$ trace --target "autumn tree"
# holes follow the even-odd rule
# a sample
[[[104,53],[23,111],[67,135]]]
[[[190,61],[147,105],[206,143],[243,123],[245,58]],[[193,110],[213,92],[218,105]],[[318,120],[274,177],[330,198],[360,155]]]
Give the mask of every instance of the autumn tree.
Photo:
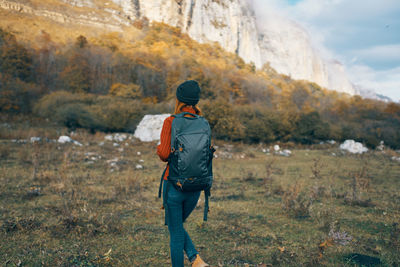
[[[28,50],[23,46],[17,42],[15,36],[5,31],[0,28],[0,71],[3,75],[3,78],[17,78],[23,81],[28,82],[33,80],[32,65],[32,56]]]
[[[112,85],[109,91],[109,94],[112,95],[121,97],[128,98],[136,99],[141,97],[142,95],[141,89],[140,86],[132,83],[128,84],[126,84],[116,83]]]

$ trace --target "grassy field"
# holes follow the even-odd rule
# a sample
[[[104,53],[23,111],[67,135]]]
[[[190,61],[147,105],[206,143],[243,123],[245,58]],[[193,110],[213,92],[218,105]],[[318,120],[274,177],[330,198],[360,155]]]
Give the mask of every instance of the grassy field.
[[[400,258],[400,164],[390,158],[399,154],[393,151],[372,151],[362,155],[345,155],[334,145],[293,148],[290,158],[263,152],[269,146],[263,145],[252,146],[217,142],[217,157],[214,162],[215,181],[212,192],[211,211],[207,224],[202,222],[203,196],[187,223],[186,227],[202,256],[213,266],[399,266]],[[34,143],[12,142],[10,138],[38,136],[54,139],[67,131],[63,129],[26,129],[19,132],[5,123],[1,129],[0,158],[0,266],[169,266],[169,239],[167,229],[163,224],[163,211],[157,195],[160,175],[164,165],[155,154],[156,143],[143,143],[129,138],[121,142],[105,141],[105,134],[90,134],[81,130],[71,137],[83,146],[45,141]]]

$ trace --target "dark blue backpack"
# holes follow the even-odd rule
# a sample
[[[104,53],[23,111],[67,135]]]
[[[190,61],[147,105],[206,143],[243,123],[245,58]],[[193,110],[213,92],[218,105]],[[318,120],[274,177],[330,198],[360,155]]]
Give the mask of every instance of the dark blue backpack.
[[[186,112],[172,115],[174,118],[171,129],[171,152],[168,159],[169,171],[168,182],[165,189],[166,192],[164,196],[163,203],[166,213],[166,220],[168,211],[167,206],[168,187],[171,183],[177,190],[184,192],[204,191],[205,197],[204,221],[206,221],[209,208],[208,201],[213,180],[212,165],[213,154],[215,151],[211,144],[211,130],[209,124],[205,118],[201,116]],[[162,183],[165,169],[160,182],[159,197],[161,197]]]

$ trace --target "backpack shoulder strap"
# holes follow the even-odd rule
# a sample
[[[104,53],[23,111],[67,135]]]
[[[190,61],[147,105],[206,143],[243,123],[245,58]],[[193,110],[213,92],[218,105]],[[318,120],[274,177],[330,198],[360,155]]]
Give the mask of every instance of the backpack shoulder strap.
[[[207,221],[208,217],[207,219],[208,215],[207,217],[209,210],[209,197],[211,196],[210,189],[206,189],[205,191],[204,189],[205,203],[204,208],[203,221]]]
[[[202,117],[198,115],[193,113],[187,112],[181,112],[181,113],[170,115],[175,118],[184,117],[189,119],[192,118],[197,118]],[[191,115],[189,116],[185,117],[187,116],[185,115]]]

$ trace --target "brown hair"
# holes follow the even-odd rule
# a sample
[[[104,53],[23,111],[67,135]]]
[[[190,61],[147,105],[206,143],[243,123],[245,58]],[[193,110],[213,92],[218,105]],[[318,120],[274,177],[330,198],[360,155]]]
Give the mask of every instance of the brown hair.
[[[174,114],[178,114],[181,113],[183,108],[185,107],[189,107],[191,106],[195,110],[196,114],[202,116],[202,112],[200,108],[196,105],[192,106],[185,103],[181,102],[177,99],[176,98],[175,111],[174,109]]]

